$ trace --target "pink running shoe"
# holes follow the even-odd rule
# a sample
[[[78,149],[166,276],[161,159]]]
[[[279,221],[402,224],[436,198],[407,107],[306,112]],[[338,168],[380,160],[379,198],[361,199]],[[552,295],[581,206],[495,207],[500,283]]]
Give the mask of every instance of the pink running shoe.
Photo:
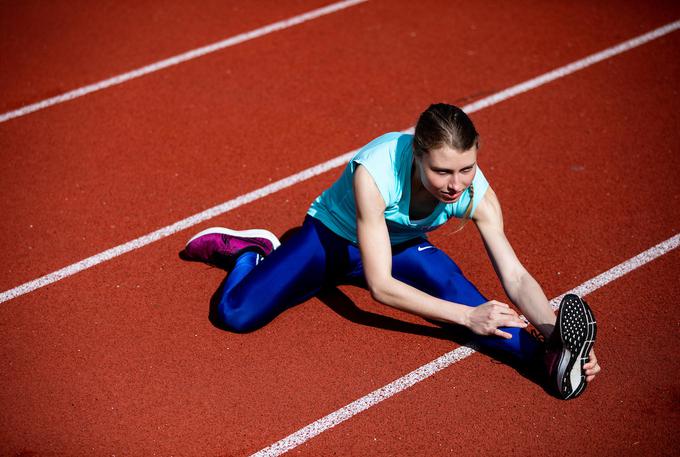
[[[587,384],[583,366],[589,359],[589,353],[595,342],[597,330],[596,323],[592,311],[586,302],[575,294],[567,294],[562,300],[558,314],[555,328],[546,345],[545,362],[548,369],[549,382],[560,398],[567,400],[579,396],[584,390]]]
[[[274,234],[266,230],[257,229],[238,231],[220,227],[213,227],[202,231],[191,238],[187,243],[184,250],[180,253],[180,257],[185,260],[203,262],[221,268],[227,268],[232,260],[236,258],[241,252],[248,250],[254,250],[265,256],[269,255],[272,251],[280,246],[280,242]]]

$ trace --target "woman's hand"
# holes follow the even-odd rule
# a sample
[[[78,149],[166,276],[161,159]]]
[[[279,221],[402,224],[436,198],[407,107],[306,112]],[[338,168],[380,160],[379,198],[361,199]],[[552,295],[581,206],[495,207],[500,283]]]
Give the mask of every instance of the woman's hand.
[[[586,382],[591,382],[595,377],[595,375],[601,371],[601,367],[599,365],[593,349],[590,350],[589,357],[589,362],[583,365],[585,371],[586,377]]]
[[[499,327],[512,327],[525,328],[528,324],[519,318],[518,314],[506,304],[495,300],[491,300],[477,307],[471,307],[467,312],[465,325],[476,334],[483,335],[493,335],[509,339],[513,336],[508,333],[497,328]]]

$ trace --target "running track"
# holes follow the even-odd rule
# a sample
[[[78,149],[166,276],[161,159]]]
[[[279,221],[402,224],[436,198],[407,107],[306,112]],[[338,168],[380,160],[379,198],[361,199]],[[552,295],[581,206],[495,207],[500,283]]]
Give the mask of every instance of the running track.
[[[0,124],[0,213],[3,217],[0,286],[5,291],[352,150],[385,131],[409,128],[426,104],[439,100],[466,104],[679,19],[680,9],[671,2],[642,7],[630,1],[607,4],[521,2],[456,6],[443,2],[391,2],[370,1]],[[249,455],[454,349],[458,344],[420,320],[376,305],[364,291],[349,287],[289,310],[261,331],[237,336],[212,327],[207,319],[208,301],[223,277],[220,271],[178,261],[177,254],[190,234],[209,225],[266,226],[279,235],[299,224],[309,202],[339,174],[335,169],[0,305],[0,455]],[[508,237],[550,298],[556,296],[680,232],[678,31],[473,114],[482,138],[481,164],[503,203]],[[292,454],[319,455],[575,454],[671,455],[678,426],[678,319],[674,311],[680,256],[675,249],[589,295],[600,324],[598,354],[605,371],[579,400],[560,403],[512,368],[480,353],[469,357],[293,449]],[[151,2],[132,8],[112,4],[1,5],[0,53],[5,70],[0,76],[0,110],[6,112],[319,7],[323,2],[206,3],[199,8],[181,2],[161,8]],[[472,226],[458,234],[434,233],[433,241],[452,254],[488,297],[504,298]]]

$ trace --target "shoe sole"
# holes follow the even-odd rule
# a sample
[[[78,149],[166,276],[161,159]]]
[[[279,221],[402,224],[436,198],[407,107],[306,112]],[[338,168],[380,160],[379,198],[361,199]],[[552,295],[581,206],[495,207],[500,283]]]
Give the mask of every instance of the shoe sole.
[[[211,234],[222,234],[244,238],[261,238],[269,240],[272,243],[273,249],[277,249],[281,244],[279,240],[272,232],[262,229],[253,229],[240,231],[219,227],[211,227],[200,232],[189,239],[185,246],[187,246],[194,240],[204,235]]]
[[[592,311],[586,302],[574,294],[569,294],[564,297],[561,304],[557,323],[563,345],[557,372],[557,381],[558,389],[563,399],[571,399],[580,395],[584,390],[587,384],[583,367],[589,360],[588,355],[595,342],[597,327]]]

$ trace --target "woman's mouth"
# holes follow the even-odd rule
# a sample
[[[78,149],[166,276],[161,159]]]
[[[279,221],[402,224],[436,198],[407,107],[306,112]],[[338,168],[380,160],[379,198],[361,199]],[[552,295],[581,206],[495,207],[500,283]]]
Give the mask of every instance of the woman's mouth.
[[[442,197],[442,201],[449,203],[456,201],[462,194],[462,192],[458,192],[450,193],[443,192],[441,193]]]

